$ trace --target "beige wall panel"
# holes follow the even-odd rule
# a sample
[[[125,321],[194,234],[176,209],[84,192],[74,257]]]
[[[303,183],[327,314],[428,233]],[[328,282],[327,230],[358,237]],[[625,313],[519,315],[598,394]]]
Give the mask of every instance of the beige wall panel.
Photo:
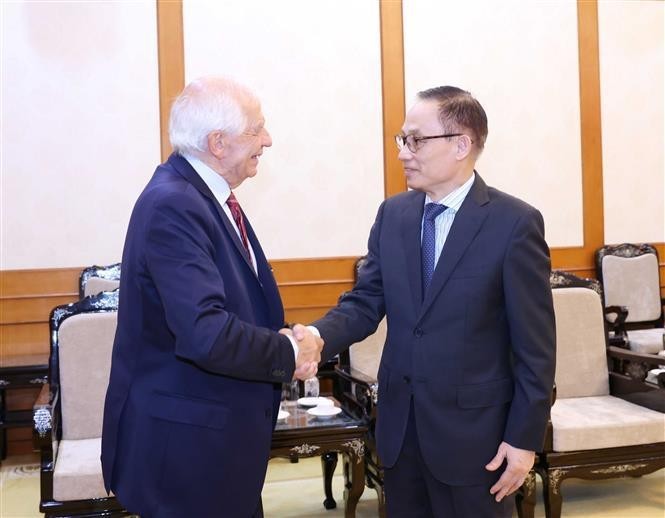
[[[155,2],[54,2],[2,2],[2,155],[1,159],[2,221],[1,269],[60,267],[113,262],[120,260],[127,223],[133,203],[159,161],[159,129]]]
[[[383,195],[382,123],[381,112],[379,2],[342,0],[270,2],[251,0],[228,0],[223,2],[185,1],[183,7],[186,82],[203,75],[220,74],[231,76],[255,89],[261,98],[267,127],[273,138],[273,147],[265,151],[256,177],[245,182],[237,191],[239,200],[249,217],[269,258],[320,257],[365,254],[368,233]]]
[[[664,59],[664,24],[665,6],[662,2],[615,1],[598,3],[603,153],[604,205],[605,209],[605,243],[638,242],[665,242],[665,189],[664,130]]]
[[[469,2],[444,2],[428,0],[405,0],[403,6],[404,21],[405,79],[407,106],[411,104],[417,91],[439,85],[455,85],[471,91],[483,105],[488,115],[489,134],[485,150],[476,167],[487,183],[521,198],[541,210],[545,218],[547,239],[550,246],[582,246],[583,235],[578,50],[576,2],[570,1],[505,1],[478,0]]]

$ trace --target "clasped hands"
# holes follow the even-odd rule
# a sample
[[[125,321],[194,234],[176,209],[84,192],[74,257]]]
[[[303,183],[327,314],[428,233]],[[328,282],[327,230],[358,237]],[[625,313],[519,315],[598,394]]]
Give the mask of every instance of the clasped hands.
[[[308,379],[316,375],[318,368],[318,364],[321,360],[321,353],[324,343],[323,339],[317,336],[308,328],[300,324],[296,324],[292,329],[284,328],[279,331],[282,334],[289,335],[295,338],[297,342],[299,350],[296,360],[296,367],[293,378],[303,380]]]

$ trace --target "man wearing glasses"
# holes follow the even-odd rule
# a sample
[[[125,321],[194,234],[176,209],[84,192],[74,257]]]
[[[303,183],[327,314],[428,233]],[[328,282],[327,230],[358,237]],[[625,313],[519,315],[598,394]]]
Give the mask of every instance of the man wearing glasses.
[[[410,191],[388,198],[380,207],[369,238],[367,261],[359,273],[357,285],[327,315],[312,324],[325,341],[324,360],[374,332],[383,317],[387,317],[388,331],[378,376],[379,393],[376,438],[378,453],[384,467],[387,512],[390,517],[510,517],[514,503],[512,495],[522,484],[534,461],[534,452],[542,448],[549,413],[555,361],[555,326],[549,278],[550,262],[541,213],[526,203],[486,185],[474,168],[488,135],[485,110],[468,92],[447,85],[420,92],[396,140]]]

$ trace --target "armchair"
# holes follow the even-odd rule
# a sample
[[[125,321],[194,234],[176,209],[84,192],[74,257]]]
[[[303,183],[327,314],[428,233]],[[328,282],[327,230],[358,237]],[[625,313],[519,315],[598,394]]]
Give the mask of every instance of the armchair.
[[[652,392],[655,388],[614,369],[614,359],[658,362],[658,357],[635,353],[616,347],[607,345],[607,332],[601,300],[601,289],[598,281],[579,278],[563,272],[553,272],[551,277],[557,333],[556,400],[551,411],[551,418],[543,451],[538,454],[536,469],[543,479],[543,491],[547,518],[560,518],[562,508],[561,483],[567,478],[601,479],[615,477],[644,475],[665,467],[665,414],[644,407],[621,398],[625,395]]]
[[[74,303],[53,308],[50,318],[51,345],[49,364],[49,384],[44,386],[33,410],[34,429],[33,434],[35,446],[41,453],[40,483],[41,487],[40,510],[47,516],[123,516],[127,514],[113,496],[109,496],[104,489],[100,459],[103,407],[110,369],[112,347],[117,320],[118,290],[111,292],[103,292]]]
[[[612,321],[612,331],[618,336],[623,337],[629,349],[639,353],[656,354],[665,349],[664,308],[665,300],[660,296],[659,262],[657,250],[653,246],[646,244],[625,244],[601,247],[596,253],[596,274],[602,284],[605,295],[605,305],[624,305],[628,312],[624,322]]]
[[[79,298],[83,298],[91,295],[95,295],[103,291],[111,291],[119,287],[121,268],[121,263],[115,263],[107,266],[98,266],[96,265],[85,268],[81,273],[79,279]]]

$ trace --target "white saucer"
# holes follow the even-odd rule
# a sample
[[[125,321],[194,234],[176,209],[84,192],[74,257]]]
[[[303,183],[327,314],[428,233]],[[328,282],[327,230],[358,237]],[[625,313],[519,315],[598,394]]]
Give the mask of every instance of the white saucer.
[[[298,405],[309,407],[324,406],[332,406],[334,405],[333,401],[327,398],[323,397],[304,397],[297,400]]]
[[[321,419],[326,419],[331,418],[335,416],[342,412],[342,410],[340,407],[330,406],[316,406],[318,407],[311,408],[307,410],[307,413]]]
[[[287,419],[290,415],[291,414],[287,411],[283,410],[280,409],[278,412],[277,419],[278,421],[282,421]]]

